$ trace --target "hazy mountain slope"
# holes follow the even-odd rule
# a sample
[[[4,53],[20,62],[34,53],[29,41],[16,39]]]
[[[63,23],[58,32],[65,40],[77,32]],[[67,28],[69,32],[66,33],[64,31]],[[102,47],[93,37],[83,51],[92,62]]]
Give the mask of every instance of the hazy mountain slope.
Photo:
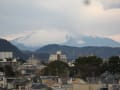
[[[0,51],[12,51],[14,56],[14,57],[18,58],[22,58],[23,59],[27,58],[16,46],[12,45],[9,41],[2,39],[0,39]]]
[[[28,51],[26,50],[32,51],[34,51],[39,48],[37,47],[25,46],[24,44],[20,43],[17,42],[13,40],[12,42],[11,40],[11,43],[21,50],[24,51]]]
[[[50,45],[49,45],[42,47],[35,52],[38,53],[46,53],[50,54],[54,53],[58,50],[60,50],[65,54],[66,54],[69,59],[75,59],[79,57],[80,56],[95,55],[96,55],[102,58],[107,58],[111,56],[113,56],[120,55],[120,48],[105,47],[79,47],[81,48],[77,47],[65,46],[54,44]]]
[[[120,43],[108,38],[97,37],[87,36],[83,36],[79,38],[69,38],[67,42],[63,44],[66,45],[75,46],[79,47],[90,46],[103,46],[116,47],[120,47]]]
[[[78,37],[74,37],[69,35],[63,38],[60,37],[60,41],[59,39],[58,42],[56,39],[59,37],[55,36],[57,37],[52,38],[54,37],[51,37],[55,35],[51,35],[49,38],[45,38],[48,36],[45,37],[45,36],[41,34],[43,32],[32,32],[34,33],[30,33],[20,37],[16,38],[10,42],[19,48],[19,49],[24,50],[31,50],[33,51],[45,45],[52,44],[60,44],[70,46],[78,47],[91,46],[101,46],[105,47],[103,46],[114,47],[120,47],[120,43],[109,38],[101,37],[97,37],[81,35]],[[55,38],[57,38],[55,39],[53,38]]]

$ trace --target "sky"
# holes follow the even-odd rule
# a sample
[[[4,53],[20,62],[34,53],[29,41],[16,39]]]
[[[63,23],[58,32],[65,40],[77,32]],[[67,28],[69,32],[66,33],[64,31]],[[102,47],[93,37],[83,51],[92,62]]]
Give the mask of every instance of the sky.
[[[79,37],[85,35],[90,36],[94,36],[105,37],[110,38],[116,41],[120,42],[120,0],[91,0],[88,4],[83,0],[0,0],[0,37],[3,37],[9,40],[10,40],[32,33],[38,34],[33,37],[37,36],[37,38],[41,37],[44,43],[50,41],[60,42],[66,39],[67,36],[72,36]],[[52,40],[47,40],[50,39]]]

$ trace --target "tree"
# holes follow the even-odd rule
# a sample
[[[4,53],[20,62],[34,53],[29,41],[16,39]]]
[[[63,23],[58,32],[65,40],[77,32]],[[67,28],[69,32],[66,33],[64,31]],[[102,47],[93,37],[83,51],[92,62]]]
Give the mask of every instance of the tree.
[[[7,77],[11,77],[15,76],[15,72],[13,70],[12,66],[8,65],[5,65],[4,70],[5,74]]]
[[[108,63],[108,71],[113,74],[120,74],[120,58],[117,56],[113,56],[109,58]]]
[[[60,61],[52,61],[54,62],[50,62],[47,66],[48,67],[44,68],[43,73],[45,75],[51,75],[56,76],[60,76],[60,77],[68,74],[69,68],[68,64],[64,62]]]
[[[101,74],[100,69],[101,71],[101,66],[103,62],[102,63],[102,59],[95,56],[90,56],[86,57],[79,57],[79,58],[75,60],[75,67],[77,71],[77,75],[81,77],[82,78],[86,79],[88,77],[99,76]]]

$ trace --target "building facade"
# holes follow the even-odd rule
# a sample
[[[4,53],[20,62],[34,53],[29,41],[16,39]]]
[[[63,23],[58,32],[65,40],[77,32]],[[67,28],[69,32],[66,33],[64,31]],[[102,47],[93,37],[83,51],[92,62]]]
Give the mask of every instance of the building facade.
[[[49,58],[49,62],[56,61],[58,60],[59,61],[67,62],[67,58],[65,54],[61,54],[63,53],[61,51],[57,51],[56,54],[51,54]]]
[[[13,53],[11,52],[0,52],[0,59],[11,58],[13,58]]]

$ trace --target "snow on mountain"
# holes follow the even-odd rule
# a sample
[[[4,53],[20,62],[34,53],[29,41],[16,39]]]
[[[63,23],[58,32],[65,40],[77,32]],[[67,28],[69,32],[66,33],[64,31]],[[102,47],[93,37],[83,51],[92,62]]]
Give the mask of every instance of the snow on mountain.
[[[115,47],[120,47],[120,43],[111,39],[107,38],[98,37],[88,36],[83,36],[83,37],[75,39],[73,38],[71,38],[64,44],[67,45],[80,47],[89,46],[102,46]]]
[[[49,32],[47,31],[38,31],[29,33],[17,38],[13,40],[11,40],[12,43],[21,49],[23,48],[24,49],[31,49],[29,48],[34,49],[33,50],[45,45],[50,44],[58,44],[72,46],[78,47],[91,46],[103,46],[116,47],[120,47],[120,43],[108,38],[101,37],[97,37],[81,35],[80,37],[74,37],[67,32],[63,31],[59,31],[53,30]],[[27,46],[28,48],[26,48]]]

